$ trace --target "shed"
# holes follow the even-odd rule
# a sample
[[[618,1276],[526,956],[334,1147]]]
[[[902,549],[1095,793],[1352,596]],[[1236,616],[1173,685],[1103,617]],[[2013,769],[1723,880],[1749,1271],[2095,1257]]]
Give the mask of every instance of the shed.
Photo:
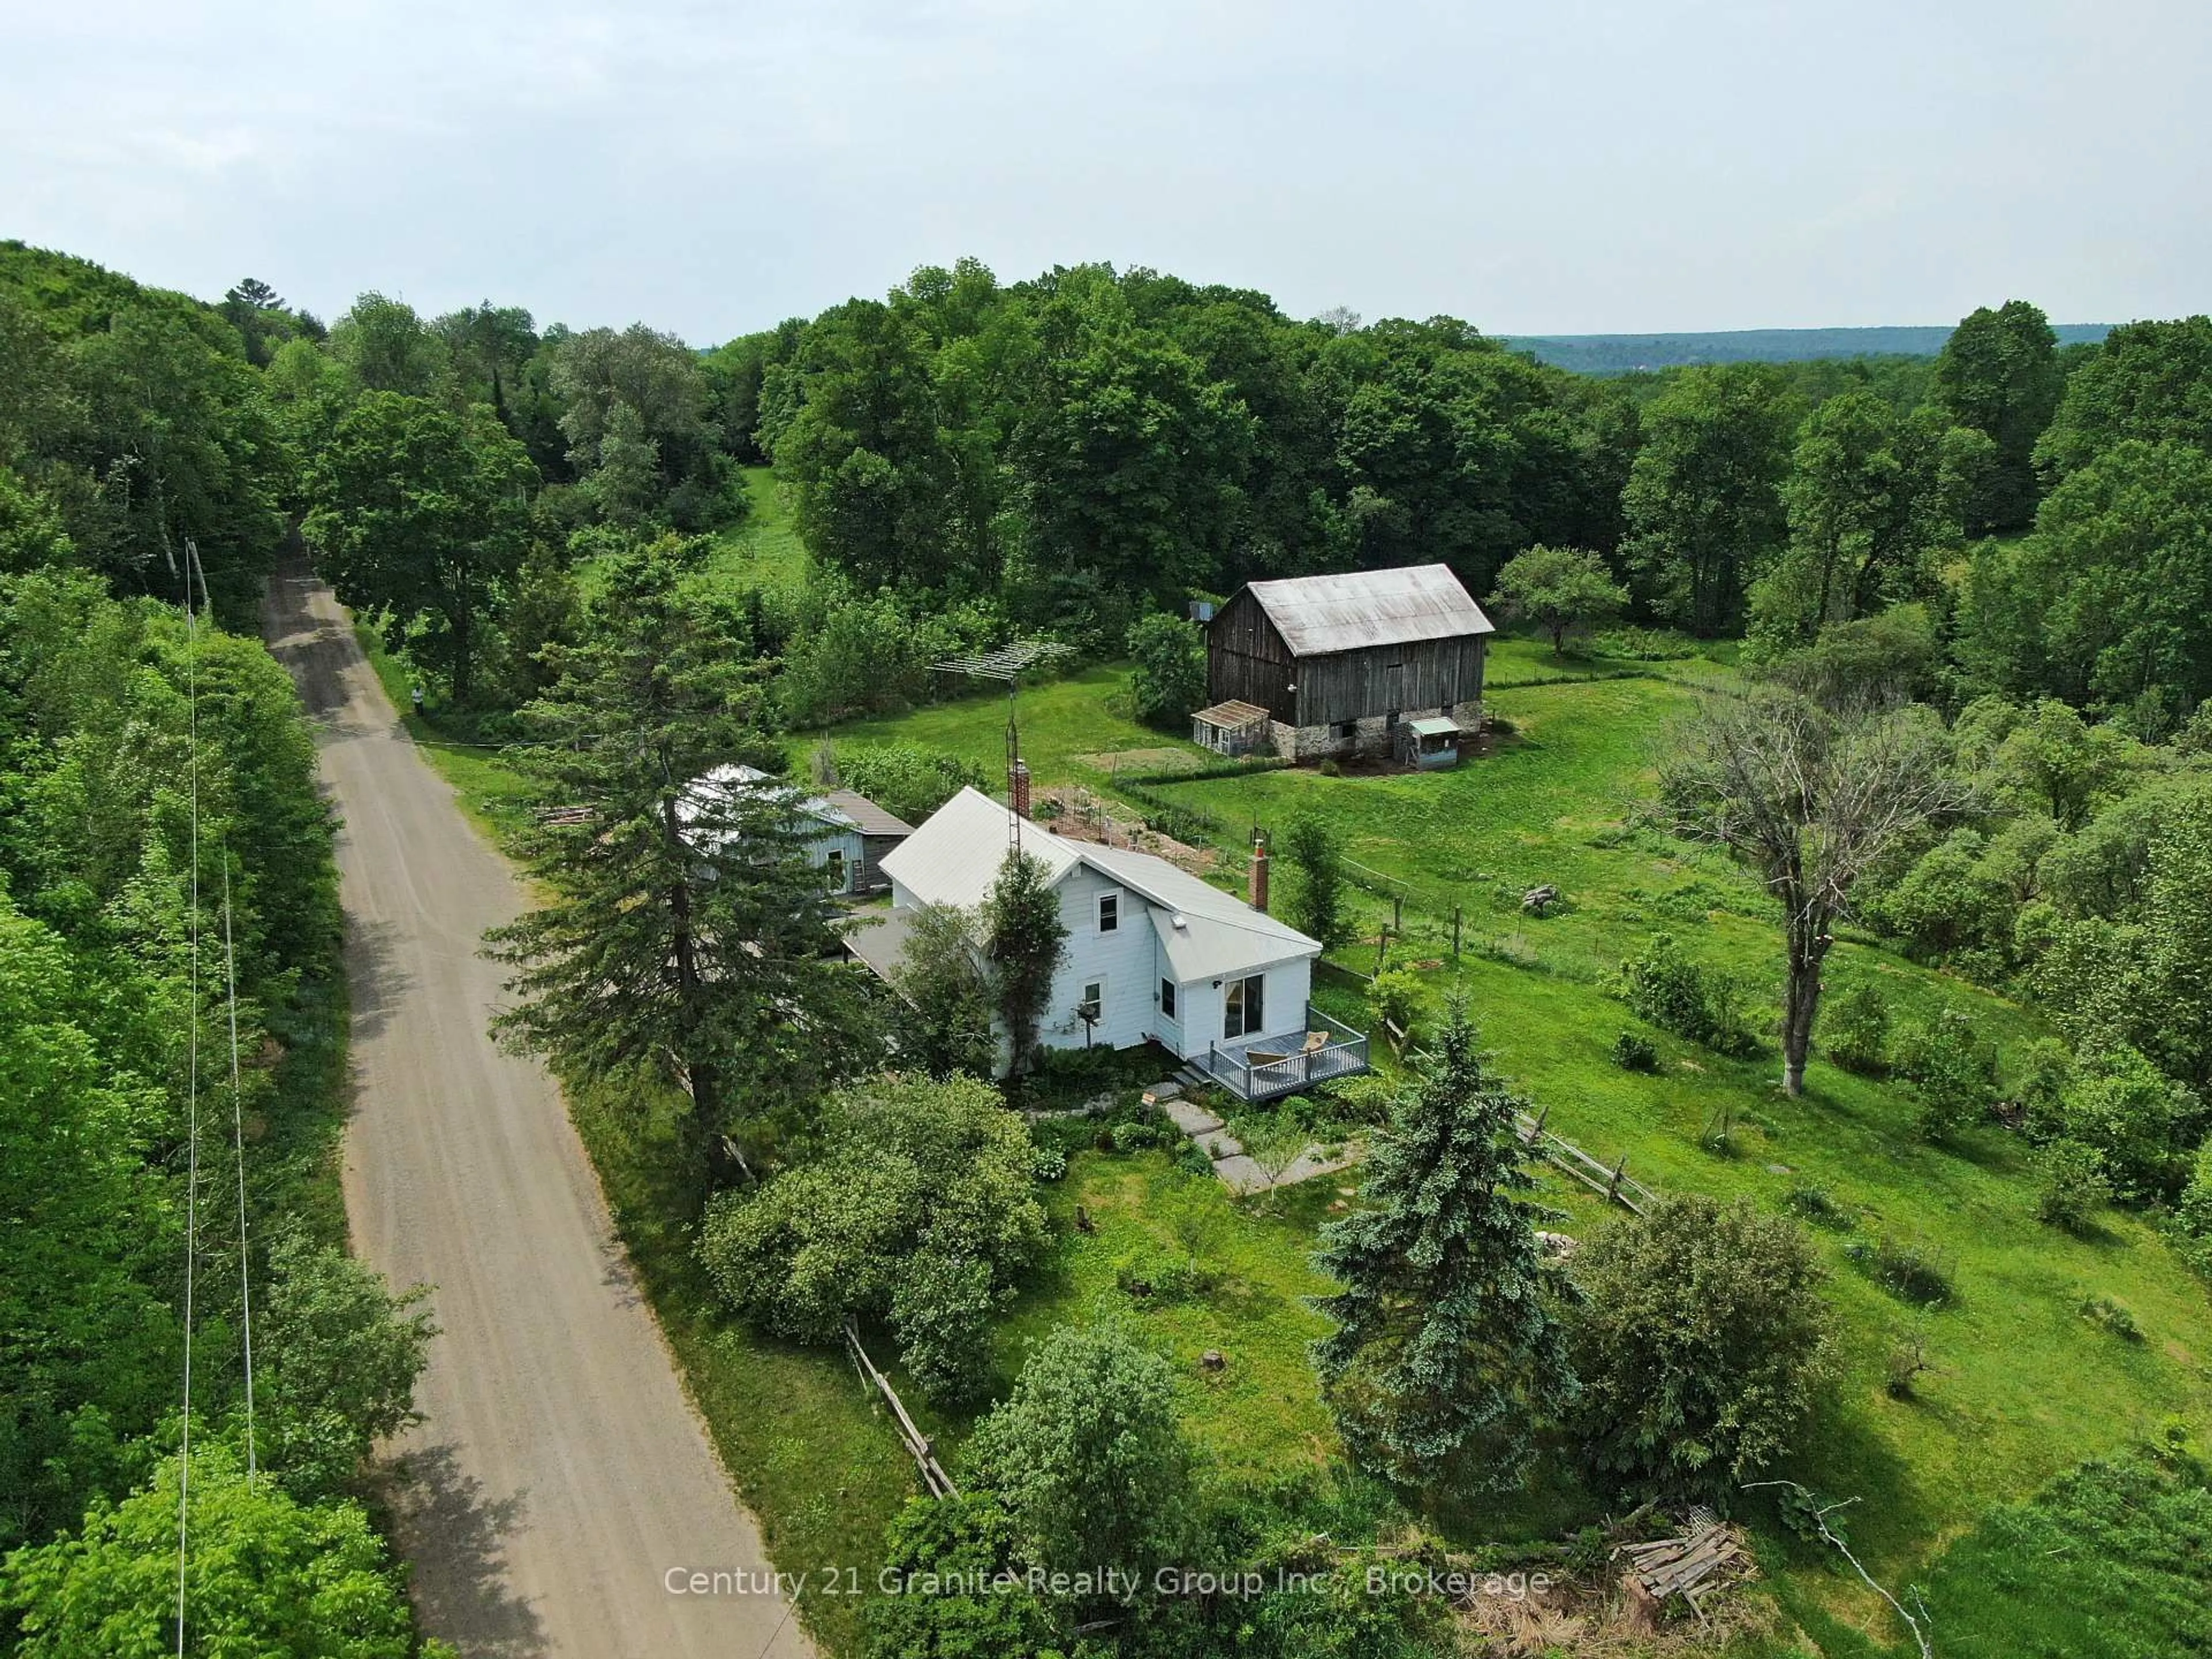
[[[1201,746],[1228,756],[1242,756],[1271,745],[1269,710],[1246,702],[1231,700],[1200,711],[1193,716],[1193,741]]]
[[[1401,722],[1397,730],[1397,759],[1420,769],[1442,769],[1455,765],[1459,757],[1458,744],[1462,731],[1457,721],[1447,716],[1430,716]]]
[[[1467,730],[1477,726],[1488,637],[1495,629],[1448,565],[1437,564],[1252,582],[1231,597],[1208,626],[1208,696],[1217,708],[1237,702],[1267,710],[1273,748],[1291,760],[1351,752],[1396,753],[1396,726],[1407,719],[1444,717]]]

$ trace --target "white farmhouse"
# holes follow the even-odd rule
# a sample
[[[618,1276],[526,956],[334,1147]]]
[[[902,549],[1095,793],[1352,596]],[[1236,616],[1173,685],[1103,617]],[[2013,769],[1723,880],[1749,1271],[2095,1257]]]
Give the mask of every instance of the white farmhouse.
[[[1367,1039],[1311,1006],[1311,974],[1321,945],[1267,913],[1151,854],[1061,837],[1026,819],[1020,821],[1020,847],[1042,865],[1068,933],[1066,954],[1041,1024],[1047,1047],[1132,1046],[1154,1042],[1245,1098],[1266,1098],[1367,1068]],[[908,919],[922,905],[975,910],[987,898],[1009,852],[1012,813],[1000,803],[969,787],[954,797],[881,860],[892,892],[892,908],[880,921],[864,921],[847,941],[856,955],[888,978],[902,958]],[[1264,861],[1253,895],[1264,907]]]

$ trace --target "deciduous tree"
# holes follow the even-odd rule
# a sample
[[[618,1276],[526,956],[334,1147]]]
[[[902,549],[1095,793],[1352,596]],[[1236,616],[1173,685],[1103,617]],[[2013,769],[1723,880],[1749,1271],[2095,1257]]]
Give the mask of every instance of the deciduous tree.
[[[459,414],[427,398],[371,391],[347,413],[311,471],[309,491],[313,506],[305,526],[322,570],[345,603],[384,615],[386,640],[395,649],[405,644],[449,678],[457,701],[471,698],[482,624],[498,612],[506,580],[519,563],[527,542],[529,496],[538,476],[526,454],[486,407],[475,404]]]
[[[1514,556],[1498,573],[1496,596],[1508,615],[1537,622],[1550,633],[1555,655],[1562,653],[1567,630],[1618,616],[1628,599],[1627,589],[1613,580],[1601,557],[1591,550],[1539,545]]]
[[[1883,857],[1930,822],[1966,805],[1970,793],[1949,769],[1942,728],[1925,708],[1846,698],[1827,706],[1786,686],[1769,684],[1741,698],[1710,700],[1662,774],[1662,792],[1682,831],[1715,840],[1752,866],[1783,910],[1786,974],[1781,1031],[1785,1091],[1800,1095],[1820,995],[1822,968],[1858,879]]]

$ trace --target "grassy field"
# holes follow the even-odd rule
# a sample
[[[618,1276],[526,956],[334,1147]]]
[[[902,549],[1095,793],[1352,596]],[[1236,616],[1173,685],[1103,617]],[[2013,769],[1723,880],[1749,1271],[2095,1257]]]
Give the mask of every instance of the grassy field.
[[[1228,824],[1284,825],[1295,812],[1318,812],[1338,828],[1375,889],[1403,894],[1409,955],[1424,962],[1430,1012],[1453,991],[1467,994],[1503,1066],[1570,1139],[1660,1188],[1747,1195],[1770,1207],[1816,1188],[1832,1212],[1820,1237],[1847,1331],[1848,1376],[1838,1408],[1780,1471],[1833,1497],[1855,1497],[1852,1540],[1880,1575],[1911,1578],[1996,1504],[2023,1498],[2081,1458],[2154,1437],[2169,1419],[2212,1423],[2212,1311],[2204,1290],[2140,1218],[2113,1212],[2094,1237],[2078,1240],[2038,1222],[2019,1142],[1993,1127],[1938,1151],[1912,1135],[1911,1103],[1899,1090],[1815,1062],[1803,1099],[1781,1095],[1773,1060],[1731,1060],[1655,1031],[1663,1063],[1654,1075],[1622,1072],[1607,1052],[1617,1033],[1638,1024],[1604,988],[1620,960],[1665,929],[1701,959],[1741,977],[1765,1006],[1778,986],[1778,932],[1756,886],[1723,858],[1636,823],[1672,725],[1694,708],[1694,687],[1728,674],[1716,664],[1554,664],[1540,648],[1513,641],[1498,653],[1493,709],[1516,727],[1492,752],[1447,774],[1330,778],[1308,769],[1156,787]],[[1238,1307],[1277,1309],[1283,1329],[1254,1343],[1272,1362],[1264,1408],[1222,1411],[1194,1395],[1195,1430],[1243,1462],[1322,1456],[1327,1443],[1310,1372],[1285,1354],[1311,1323],[1286,1288],[1303,1282],[1311,1206],[1278,1218],[1241,1214],[1214,1249],[1236,1265],[1225,1282],[1267,1287],[1248,1299],[1224,1292],[1153,1316],[1179,1357],[1203,1332],[1215,1346],[1255,1340]],[[1173,746],[1121,714],[1116,675],[1096,672],[1023,694],[1024,748],[1042,783],[1073,779],[1110,788],[1114,753]],[[2033,1012],[1858,939],[1846,939],[1830,986],[1875,979],[1901,1014],[1960,1007],[2009,1055],[2042,1030]],[[838,740],[910,739],[956,750],[996,770],[1000,706],[979,699],[839,730]],[[1804,1554],[1785,1577],[1784,1599],[1836,1643],[1875,1615],[1874,1602],[1826,1563]],[[1947,1304],[1926,1310],[1898,1301],[1853,1264],[1846,1246],[1887,1240],[1918,1249],[1946,1268],[1955,1291]],[[1024,1304],[1016,1332],[1085,1313],[1111,1283],[1104,1224],[1053,1286]],[[1158,1228],[1157,1182],[1114,1159],[1078,1171],[1115,1228]],[[1893,1400],[1881,1386],[1891,1346],[1919,1330],[1936,1364],[1911,1401]],[[2078,1312],[2092,1293],[2123,1303],[2145,1334],[2135,1344],[2103,1332]],[[1559,884],[1568,902],[1543,921],[1522,914],[1520,894],[1541,881]],[[1449,961],[1450,912],[1461,908],[1464,951]],[[1384,898],[1360,898],[1370,929],[1389,915]],[[1346,966],[1371,968],[1373,944],[1341,952]]]

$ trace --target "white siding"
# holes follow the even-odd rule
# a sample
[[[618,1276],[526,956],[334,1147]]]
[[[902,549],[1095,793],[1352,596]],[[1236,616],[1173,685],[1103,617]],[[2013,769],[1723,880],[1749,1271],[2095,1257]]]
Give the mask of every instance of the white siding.
[[[807,863],[817,869],[827,869],[833,853],[843,854],[846,882],[838,890],[849,892],[864,866],[865,843],[858,830],[822,825],[819,833],[808,839],[804,850]]]
[[[1085,983],[1103,979],[1106,988],[1103,1013],[1090,1039],[1096,1044],[1122,1048],[1141,1043],[1152,1035],[1156,1011],[1155,937],[1145,899],[1085,865],[1072,870],[1058,888],[1062,922],[1067,930],[1067,952],[1041,1024],[1042,1042],[1053,1048],[1082,1047],[1085,1030],[1074,1012]],[[1110,933],[1099,933],[1097,899],[1108,892],[1119,897],[1118,927]]]
[[[1304,1031],[1310,994],[1311,959],[1303,958],[1269,966],[1264,971],[1263,1030],[1245,1036],[1275,1037]],[[1243,1039],[1227,1039],[1224,1036],[1224,989],[1207,979],[1179,987],[1180,1045],[1176,1050],[1184,1058],[1205,1054],[1214,1043]]]

